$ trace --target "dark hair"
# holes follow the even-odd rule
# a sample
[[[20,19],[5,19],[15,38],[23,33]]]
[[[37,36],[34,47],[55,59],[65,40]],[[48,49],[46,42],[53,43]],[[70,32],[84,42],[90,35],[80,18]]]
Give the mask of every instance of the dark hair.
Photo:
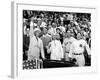
[[[56,32],[57,30],[61,31],[61,29],[60,28],[56,28]]]

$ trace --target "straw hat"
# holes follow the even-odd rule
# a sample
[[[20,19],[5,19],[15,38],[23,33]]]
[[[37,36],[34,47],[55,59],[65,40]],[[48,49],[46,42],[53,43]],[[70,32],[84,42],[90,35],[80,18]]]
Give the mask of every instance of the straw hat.
[[[41,32],[41,30],[37,28],[35,28],[34,31],[34,33],[37,31]]]

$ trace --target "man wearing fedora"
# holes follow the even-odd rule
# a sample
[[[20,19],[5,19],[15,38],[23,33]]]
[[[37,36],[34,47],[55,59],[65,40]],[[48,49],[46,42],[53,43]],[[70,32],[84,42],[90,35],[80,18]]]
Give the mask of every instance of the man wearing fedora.
[[[50,54],[47,53],[47,48],[48,44],[52,41],[52,39],[51,35],[48,34],[48,31],[46,27],[44,28],[43,29],[43,34],[41,38],[41,39],[43,42],[44,51],[46,59],[50,59]]]
[[[28,60],[37,59],[39,59],[40,55],[40,52],[43,59],[45,58],[44,54],[43,43],[41,39],[39,37],[40,30],[37,28],[35,28],[33,33],[35,34],[32,36],[31,35],[30,41],[28,55]]]

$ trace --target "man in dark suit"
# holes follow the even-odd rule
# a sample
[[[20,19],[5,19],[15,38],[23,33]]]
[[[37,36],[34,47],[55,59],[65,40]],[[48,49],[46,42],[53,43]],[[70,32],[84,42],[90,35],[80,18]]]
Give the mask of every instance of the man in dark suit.
[[[44,28],[43,29],[43,34],[41,38],[42,42],[43,40],[44,51],[46,59],[50,59],[50,54],[47,53],[47,47],[49,43],[49,41],[50,43],[52,39],[51,35],[48,34],[48,31],[46,27]]]
[[[29,37],[29,29],[27,29],[26,32],[26,34],[23,34],[23,60],[27,60],[27,52],[29,48],[29,40],[30,42]]]

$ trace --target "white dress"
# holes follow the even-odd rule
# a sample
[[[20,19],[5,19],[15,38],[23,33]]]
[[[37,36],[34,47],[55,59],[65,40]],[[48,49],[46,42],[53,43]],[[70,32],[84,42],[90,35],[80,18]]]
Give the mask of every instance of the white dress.
[[[50,44],[51,46],[48,50],[49,54],[51,51],[51,54],[50,59],[53,60],[62,60],[60,59],[64,57],[64,55],[61,43],[59,40],[52,40],[54,41],[50,42],[49,46]]]

